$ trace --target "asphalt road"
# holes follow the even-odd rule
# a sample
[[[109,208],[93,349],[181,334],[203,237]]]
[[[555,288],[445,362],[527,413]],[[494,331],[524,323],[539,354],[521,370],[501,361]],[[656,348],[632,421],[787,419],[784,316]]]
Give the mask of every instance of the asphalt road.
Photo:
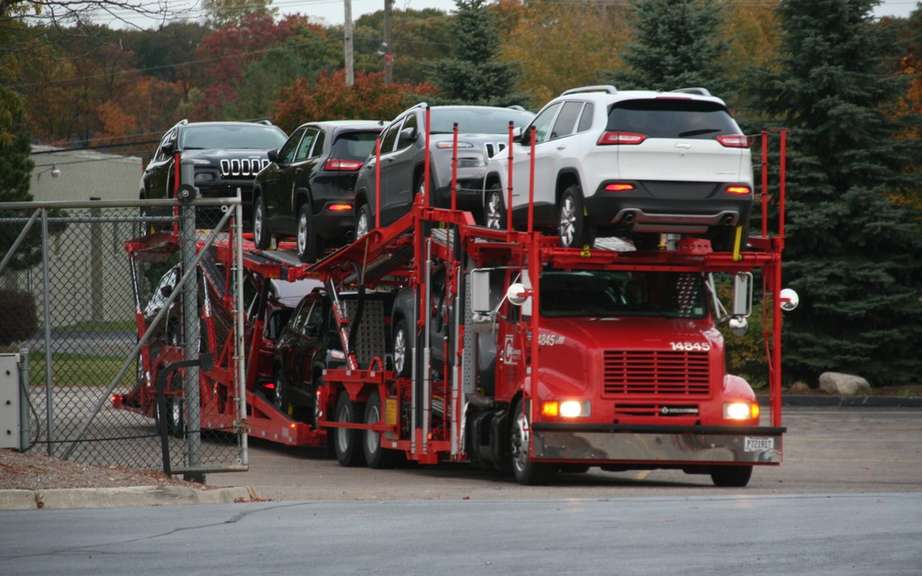
[[[919,575],[922,571],[922,494],[851,494],[796,496],[736,496],[654,497],[563,500],[327,502],[274,503],[168,508],[0,512],[0,574],[37,575],[290,574],[306,575],[375,574],[425,575],[436,574],[681,574],[686,575],[757,574],[861,576],[871,575]]]
[[[678,471],[661,470],[608,473],[595,469],[586,474],[560,476],[552,486],[521,487],[509,479],[466,465],[375,470],[364,468],[344,468],[318,450],[291,449],[255,440],[250,441],[250,472],[208,475],[208,483],[218,485],[253,485],[260,495],[277,500],[384,499],[460,499],[607,498],[627,495],[650,496],[737,494],[741,495],[770,494],[789,495],[852,492],[922,492],[922,410],[902,409],[808,409],[786,408],[783,423],[789,428],[784,440],[784,463],[779,467],[761,467],[756,469],[749,487],[742,489],[715,489],[708,476],[691,476]]]

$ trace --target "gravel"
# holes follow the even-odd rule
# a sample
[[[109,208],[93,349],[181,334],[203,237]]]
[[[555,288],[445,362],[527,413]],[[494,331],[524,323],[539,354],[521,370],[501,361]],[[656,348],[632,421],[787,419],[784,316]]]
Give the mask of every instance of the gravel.
[[[33,452],[23,453],[6,449],[0,449],[0,489],[20,489],[35,490],[65,488],[79,488],[172,485],[206,489],[201,485],[169,477],[158,471],[133,470],[119,467],[102,467],[57,459]]]

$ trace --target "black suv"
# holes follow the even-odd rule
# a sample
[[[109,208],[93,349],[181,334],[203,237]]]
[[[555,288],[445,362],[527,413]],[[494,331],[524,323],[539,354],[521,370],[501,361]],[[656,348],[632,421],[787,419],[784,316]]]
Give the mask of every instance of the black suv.
[[[194,165],[194,184],[202,197],[233,197],[240,190],[244,203],[245,213],[249,213],[253,181],[257,173],[269,164],[268,152],[277,148],[286,140],[285,132],[268,122],[209,122],[193,123],[183,120],[167,131],[143,173],[140,184],[139,197],[143,199],[169,198],[173,196],[176,185],[174,178],[177,171],[173,161],[178,152],[182,166]]]
[[[344,244],[352,238],[354,189],[357,174],[366,159],[374,150],[375,141],[384,125],[384,121],[334,121],[307,123],[296,129],[280,149],[269,153],[270,164],[256,177],[253,223],[254,240],[259,248],[268,248],[273,236],[295,235],[297,239],[297,252],[300,259],[306,262],[313,262],[324,248]]]
[[[530,122],[534,115],[517,106],[508,108],[480,106],[435,106],[430,108],[430,180],[432,192],[432,207],[450,207],[450,195],[453,124],[457,122],[459,131],[457,187],[458,208],[473,211],[477,218],[481,210],[484,178],[489,158],[501,152],[506,147],[509,122],[520,128]],[[409,210],[415,195],[422,190],[425,153],[425,104],[418,104],[398,116],[383,132],[381,150],[381,226],[389,225]],[[373,155],[361,170],[356,183],[356,237],[362,236],[375,226],[375,160]]]

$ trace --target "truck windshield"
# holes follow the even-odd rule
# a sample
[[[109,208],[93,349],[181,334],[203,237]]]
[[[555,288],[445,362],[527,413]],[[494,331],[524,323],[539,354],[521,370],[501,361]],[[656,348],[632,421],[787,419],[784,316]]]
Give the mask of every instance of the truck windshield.
[[[598,317],[643,316],[675,318],[703,318],[706,313],[705,287],[701,275],[697,274],[665,272],[587,271],[556,272],[549,271],[542,274],[540,289],[541,314],[546,317]]]

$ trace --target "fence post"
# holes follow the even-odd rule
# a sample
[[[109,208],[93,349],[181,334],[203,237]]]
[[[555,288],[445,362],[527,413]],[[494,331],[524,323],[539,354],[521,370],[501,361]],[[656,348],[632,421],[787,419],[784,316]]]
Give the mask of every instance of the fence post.
[[[90,226],[90,266],[91,308],[90,319],[94,322],[100,322],[104,321],[103,304],[103,266],[102,243],[102,231],[100,223],[94,221]],[[100,218],[102,214],[100,208],[91,208],[90,213],[92,218]],[[90,201],[100,201],[99,197],[90,197]]]
[[[183,338],[185,353],[185,360],[190,361],[198,357],[199,349],[198,277],[195,268],[196,244],[196,206],[192,203],[196,194],[194,189],[182,188],[180,192],[181,234],[181,259],[184,272],[192,271],[189,279],[183,287],[182,302]],[[200,428],[200,404],[199,371],[198,366],[190,366],[185,369],[183,388],[184,405],[186,428],[186,464],[190,469],[200,466],[201,433]],[[193,472],[184,474],[184,478],[188,480],[204,482],[204,474]]]
[[[48,267],[49,256],[48,243],[48,220],[47,209],[42,208],[41,215],[41,239],[42,261],[43,305],[44,339],[45,363],[46,419],[47,454],[53,457],[54,424],[53,407],[53,368],[51,347],[50,302],[49,272]]]

